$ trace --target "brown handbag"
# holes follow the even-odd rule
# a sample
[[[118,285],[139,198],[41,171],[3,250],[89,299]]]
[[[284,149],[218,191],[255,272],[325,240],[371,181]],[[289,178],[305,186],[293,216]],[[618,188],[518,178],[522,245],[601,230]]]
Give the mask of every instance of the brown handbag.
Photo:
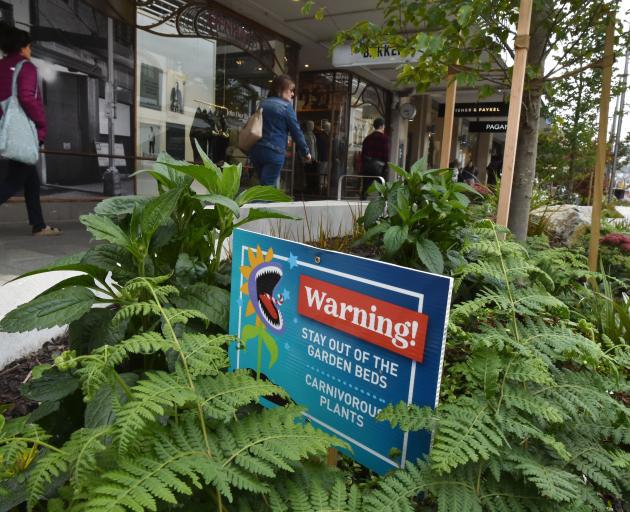
[[[246,153],[263,137],[263,109],[259,108],[254,114],[253,113],[239,133],[238,141],[238,145],[241,150]]]

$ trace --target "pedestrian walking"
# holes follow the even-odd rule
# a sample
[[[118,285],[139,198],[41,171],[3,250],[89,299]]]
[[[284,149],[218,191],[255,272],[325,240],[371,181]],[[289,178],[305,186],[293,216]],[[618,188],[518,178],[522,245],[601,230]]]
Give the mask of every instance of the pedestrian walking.
[[[361,174],[364,176],[380,176],[387,180],[387,174],[390,149],[390,140],[385,131],[385,121],[381,118],[376,118],[373,122],[374,131],[365,137],[362,143],[362,159]],[[376,178],[363,178],[360,191],[361,199],[365,199],[369,187]]]
[[[250,150],[249,157],[257,174],[261,185],[278,186],[280,172],[284,163],[288,137],[289,133],[296,145],[298,151],[307,162],[311,162],[312,158],[303,133],[298,123],[297,118],[292,102],[295,92],[295,84],[288,75],[280,75],[273,80],[268,97],[262,101],[260,107],[263,113],[263,124],[262,137]]]
[[[25,31],[3,25],[0,31],[0,48],[5,55],[0,61],[0,102],[10,98],[12,94],[14,73],[17,68],[17,96],[21,107],[28,118],[33,121],[36,127],[39,143],[42,144],[45,138],[47,127],[43,103],[38,86],[37,69],[31,62],[31,39],[29,34]],[[29,222],[32,227],[32,234],[38,236],[59,235],[61,230],[49,226],[44,222],[40,199],[40,183],[36,165],[28,164],[12,159],[7,159],[7,177],[0,185],[0,205],[4,203],[23,188]],[[4,114],[0,107],[0,117]]]

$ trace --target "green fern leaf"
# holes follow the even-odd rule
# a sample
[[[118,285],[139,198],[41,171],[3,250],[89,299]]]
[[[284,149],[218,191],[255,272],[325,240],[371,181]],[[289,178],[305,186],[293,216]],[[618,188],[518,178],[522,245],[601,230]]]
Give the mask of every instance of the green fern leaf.
[[[543,496],[558,502],[573,502],[578,501],[584,483],[578,476],[558,467],[548,464],[542,465],[537,461],[526,456],[519,458],[510,455],[508,457],[517,462],[517,467],[522,473],[524,477],[535,485]]]
[[[182,336],[181,343],[181,348],[182,356],[185,360],[189,371],[192,376],[216,375],[222,370],[229,366],[229,361],[225,346],[234,340],[234,337],[226,335],[216,336],[208,336],[201,334],[186,333]]]
[[[428,465],[423,462],[416,464],[407,463],[404,470],[397,470],[390,473],[379,481],[376,487],[364,496],[364,512],[412,512],[416,509],[411,500],[422,492],[426,492],[433,482]]]
[[[196,396],[186,383],[175,375],[160,371],[155,372],[147,372],[144,379],[139,381],[131,390],[131,398],[117,412],[117,421],[115,425],[115,437],[118,443],[119,452],[123,453],[128,450],[136,434],[148,424],[157,421],[158,417],[166,414],[167,409],[177,406],[182,407],[187,403],[195,400]]]
[[[461,398],[457,403],[445,404],[438,409],[439,417],[438,428],[435,434],[434,444],[430,456],[432,466],[436,471],[448,473],[454,468],[469,461],[487,460],[492,455],[499,455],[499,448],[505,443],[500,429],[486,405],[467,398]]]
[[[239,370],[226,374],[220,374],[215,377],[199,379],[195,382],[196,392],[205,414],[210,418],[226,421],[232,419],[240,407],[258,401],[261,396],[268,396],[275,395],[280,397],[287,398],[287,393],[281,388],[268,381],[257,380],[245,370]]]

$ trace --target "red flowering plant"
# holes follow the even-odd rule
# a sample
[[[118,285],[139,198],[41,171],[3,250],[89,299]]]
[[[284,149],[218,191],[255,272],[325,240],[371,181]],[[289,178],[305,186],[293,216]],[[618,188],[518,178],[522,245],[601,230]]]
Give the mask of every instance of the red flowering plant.
[[[624,233],[609,233],[600,239],[600,243],[604,245],[615,246],[619,247],[623,252],[630,253],[630,234]]]

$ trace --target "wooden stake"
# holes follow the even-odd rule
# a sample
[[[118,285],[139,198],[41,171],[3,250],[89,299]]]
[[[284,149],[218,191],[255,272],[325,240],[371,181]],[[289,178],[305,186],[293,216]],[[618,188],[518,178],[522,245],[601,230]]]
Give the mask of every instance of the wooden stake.
[[[601,64],[602,72],[602,92],[600,100],[599,127],[597,152],[593,183],[592,219],[591,226],[591,237],[589,245],[589,270],[598,271],[598,258],[602,200],[603,191],[604,171],[606,160],[607,146],[606,142],[609,106],[611,94],[612,68],[614,60],[614,34],[616,13],[612,12],[610,16],[606,34],[604,57]]]
[[[515,56],[511,88],[503,166],[501,177],[499,201],[497,211],[497,224],[507,228],[508,222],[514,171],[521,111],[525,75],[526,71],[532,9],[532,0],[521,0],[515,45]]]
[[[454,115],[455,102],[457,87],[457,81],[455,75],[448,74],[448,85],[446,95],[442,141],[440,157],[440,168],[448,168],[450,161],[450,153],[452,142]]]
[[[327,465],[332,467],[336,467],[337,465],[338,453],[337,449],[333,448],[329,448],[328,450],[327,457]]]

